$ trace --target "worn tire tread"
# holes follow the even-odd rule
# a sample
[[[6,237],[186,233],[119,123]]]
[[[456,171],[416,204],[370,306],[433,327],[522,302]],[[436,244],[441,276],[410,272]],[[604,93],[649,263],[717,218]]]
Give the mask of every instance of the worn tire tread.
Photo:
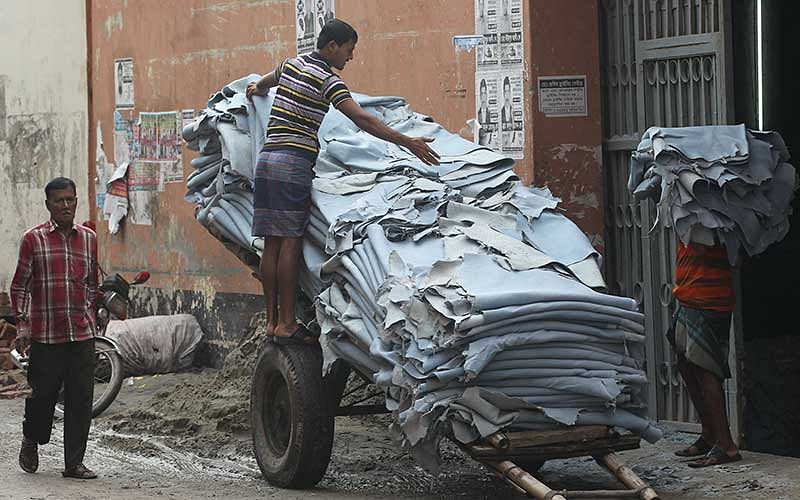
[[[297,345],[279,346],[267,343],[260,354],[254,371],[251,389],[251,423],[255,456],[263,475],[270,484],[284,488],[301,489],[312,487],[322,479],[329,464],[333,440],[333,417],[326,399],[321,374],[321,354],[318,347]],[[264,433],[261,413],[268,402],[263,401],[265,375],[272,369],[278,369],[286,379],[292,410],[292,431],[287,451],[280,457],[271,456]]]

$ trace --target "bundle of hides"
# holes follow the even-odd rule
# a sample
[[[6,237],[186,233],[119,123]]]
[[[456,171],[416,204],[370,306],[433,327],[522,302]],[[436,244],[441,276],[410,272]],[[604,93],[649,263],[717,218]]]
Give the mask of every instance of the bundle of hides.
[[[744,125],[671,128],[652,127],[645,132],[639,145],[632,155],[628,187],[637,199],[654,198],[658,205],[658,219],[673,229],[683,244],[694,242],[710,246],[718,242],[726,246],[730,263],[734,264],[742,249],[750,256],[763,252],[769,245],[782,239],[788,233],[791,204],[797,183],[795,169],[788,163],[789,154],[782,138],[777,132],[761,132],[745,129]]]
[[[315,301],[326,371],[336,359],[344,359],[385,391],[386,407],[394,412],[393,434],[425,466],[436,468],[438,439],[447,434],[466,444],[500,430],[542,430],[582,424],[602,424],[623,427],[655,442],[661,434],[645,417],[644,322],[634,300],[600,293],[604,283],[598,266],[599,256],[583,233],[557,209],[559,201],[548,190],[524,187],[513,172],[513,160],[446,131],[429,117],[412,112],[403,98],[354,95],[359,104],[393,128],[408,135],[434,137],[433,147],[441,156],[441,166],[426,166],[407,151],[368,135],[332,108],[320,128],[321,153],[315,167],[312,215],[304,243],[305,268],[300,277],[301,288]],[[263,139],[273,95],[246,100],[242,92],[258,74],[233,82],[211,98],[208,109],[184,131],[184,138],[203,155],[192,162],[198,169],[190,178],[187,199],[198,204],[197,220],[216,234],[258,254],[264,241],[250,236],[253,167]]]

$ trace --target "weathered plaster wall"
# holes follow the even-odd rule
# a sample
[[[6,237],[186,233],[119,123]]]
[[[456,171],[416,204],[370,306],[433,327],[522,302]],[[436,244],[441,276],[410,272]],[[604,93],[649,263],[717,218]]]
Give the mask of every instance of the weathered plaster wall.
[[[561,0],[557,1],[534,1],[530,10],[530,67],[532,126],[532,135],[527,138],[533,144],[533,182],[537,185],[547,185],[563,202],[561,206],[591,239],[595,247],[602,252],[604,245],[601,118],[600,109],[599,36],[597,2],[583,0]],[[547,117],[538,111],[539,105],[536,89],[538,77],[566,75],[586,75],[587,117]]]
[[[139,112],[204,108],[208,95],[230,81],[248,73],[264,73],[295,52],[295,23],[293,12],[295,2],[288,0],[211,1],[192,0],[177,3],[114,0],[91,3],[93,123],[100,122],[107,156],[113,159],[114,59],[133,57],[135,108],[128,116],[137,116]],[[471,137],[465,122],[474,115],[474,53],[456,53],[452,43],[452,35],[474,33],[474,14],[471,0],[417,0],[409,2],[362,0],[337,0],[336,15],[352,23],[361,34],[355,58],[341,74],[353,90],[367,93],[405,96],[416,110],[430,114],[447,127]],[[154,275],[148,286],[159,292],[140,294],[141,309],[178,309],[188,311],[209,308],[204,325],[214,340],[225,344],[237,340],[240,328],[226,317],[235,314],[246,316],[261,305],[254,302],[249,313],[232,304],[246,294],[260,294],[259,286],[247,270],[193,220],[193,206],[183,201],[184,185],[168,183],[164,192],[159,194],[153,226],[124,225],[119,234],[110,236],[101,225],[101,259],[108,270],[131,271],[146,268]],[[184,151],[184,170],[188,175],[194,152]]]
[[[88,219],[87,130],[86,30],[84,0],[5,0],[0,3],[0,289],[7,290],[15,268],[20,237],[26,228],[47,219],[43,189],[48,180],[59,175],[69,176],[76,182],[80,199],[76,220]]]
[[[135,109],[126,116],[136,117],[139,112],[202,109],[210,93],[243,74],[268,72],[284,58],[295,54],[294,0],[187,0],[178,2],[107,0],[91,2],[92,123],[100,122],[107,156],[113,159],[114,59],[133,57]],[[357,28],[360,36],[354,59],[341,74],[353,90],[375,95],[402,95],[420,112],[429,114],[450,130],[473,137],[465,122],[475,116],[475,53],[454,51],[452,36],[475,33],[474,0],[336,0],[336,15]],[[241,318],[241,326],[227,317],[233,314],[246,316],[261,306],[255,300],[248,312],[231,303],[246,294],[260,294],[259,286],[246,269],[194,221],[193,206],[183,201],[183,184],[168,184],[158,198],[153,226],[124,225],[119,234],[110,236],[101,223],[101,257],[107,270],[130,271],[146,268],[153,274],[149,292],[140,296],[141,309],[210,310],[203,326],[221,345],[235,341],[249,318]],[[599,116],[585,119],[564,119],[555,126],[549,119],[536,122],[534,94],[536,74],[559,74],[563,71],[590,73],[590,85],[597,85],[597,28],[577,36],[570,23],[582,30],[596,14],[591,6],[586,13],[573,0],[569,17],[557,17],[561,3],[524,1],[526,58],[524,72],[528,103],[525,158],[516,167],[523,180],[549,184],[575,213],[578,222],[593,234],[601,234],[599,99],[594,93],[589,99],[591,111]],[[564,38],[578,38],[568,44],[567,63],[559,59]],[[188,174],[194,153],[184,150],[184,172]],[[598,184],[583,190],[573,184],[596,178]],[[570,67],[594,61],[593,70]],[[548,12],[545,18],[532,14],[542,7]],[[596,130],[581,126],[582,122],[596,123]],[[547,38],[536,34],[534,29],[547,30]],[[588,41],[595,54],[578,43]],[[534,155],[536,140],[544,145]],[[600,227],[593,227],[595,210]],[[534,58],[543,57],[542,66]]]

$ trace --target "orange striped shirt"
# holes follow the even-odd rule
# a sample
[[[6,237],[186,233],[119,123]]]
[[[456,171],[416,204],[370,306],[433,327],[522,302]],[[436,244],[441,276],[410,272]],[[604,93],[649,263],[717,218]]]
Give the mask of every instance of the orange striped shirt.
[[[707,246],[691,242],[687,247],[679,242],[676,260],[676,285],[673,290],[673,294],[680,303],[690,307],[720,312],[731,312],[735,306],[735,296],[733,286],[733,275],[725,247],[721,245]]]

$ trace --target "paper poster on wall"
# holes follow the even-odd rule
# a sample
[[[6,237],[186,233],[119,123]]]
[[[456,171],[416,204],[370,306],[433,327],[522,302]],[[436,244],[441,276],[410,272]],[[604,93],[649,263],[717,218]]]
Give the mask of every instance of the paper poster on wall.
[[[162,161],[161,165],[162,183],[181,183],[184,179],[182,162],[178,160]]]
[[[95,150],[96,156],[95,160],[96,178],[95,192],[96,194],[95,205],[101,209],[105,201],[105,184],[110,176],[110,171],[114,166],[108,163],[103,144],[101,123],[98,121],[96,128],[96,146]]]
[[[119,109],[129,109],[134,107],[134,83],[133,62],[133,58],[124,58],[122,59],[115,59],[114,64],[115,103],[115,107]]]
[[[119,111],[115,111],[114,116],[114,157],[116,165],[120,165],[124,163],[129,163],[135,159],[135,153],[133,129],[133,124],[131,120],[126,119]]]
[[[128,170],[128,188],[130,192],[141,191],[163,191],[162,162],[158,161],[152,161],[139,159],[132,163]]]
[[[139,114],[139,135],[140,151],[139,158],[143,160],[158,161],[176,161],[181,159],[181,145],[178,113],[174,111],[168,112],[143,112]]]
[[[538,82],[539,111],[549,117],[587,116],[586,75],[539,77]]]
[[[314,9],[315,0],[297,0],[295,7],[296,19],[296,30],[297,54],[304,54],[313,51],[315,47],[315,40],[316,32],[315,7]]]
[[[195,120],[196,114],[194,109],[183,109],[181,112],[181,128],[185,127],[190,124]]]
[[[130,222],[137,225],[153,225],[154,214],[157,213],[158,203],[158,199],[154,191],[130,191],[128,198],[129,202],[128,211],[128,217]]]
[[[477,120],[478,125],[474,140],[479,144],[499,151],[500,139],[498,117],[498,75],[495,73],[481,73],[476,78],[476,98]]]
[[[483,41],[476,51],[476,65],[478,72],[492,71],[496,69],[500,61],[499,36],[497,21],[497,10],[498,0],[475,0],[475,26],[476,34],[483,36]]]
[[[297,54],[303,54],[311,52],[316,49],[316,40],[323,26],[329,21],[335,17],[335,0],[295,0],[296,33]]]
[[[501,99],[499,103],[500,111],[500,117],[501,151],[512,158],[519,159],[523,158],[524,152],[524,90],[522,74],[517,71],[506,73],[501,73],[499,85],[501,89]]]
[[[315,9],[316,16],[315,37],[318,37],[323,26],[329,21],[335,17],[335,0],[316,0]]]
[[[525,99],[523,69],[524,57],[522,0],[475,0],[475,21],[476,33],[483,36],[483,43],[477,49],[475,85],[477,126],[475,134],[475,141],[515,159],[522,159],[524,155],[525,133],[524,127]]]
[[[158,160],[158,120],[157,113],[139,113],[139,132],[140,154],[140,159],[145,160]]]
[[[129,204],[128,191],[128,181],[127,174],[129,165],[126,162],[116,168],[106,184],[106,194],[102,212],[104,220],[109,222],[108,226],[110,234],[116,234],[119,230],[121,220],[127,216]]]

